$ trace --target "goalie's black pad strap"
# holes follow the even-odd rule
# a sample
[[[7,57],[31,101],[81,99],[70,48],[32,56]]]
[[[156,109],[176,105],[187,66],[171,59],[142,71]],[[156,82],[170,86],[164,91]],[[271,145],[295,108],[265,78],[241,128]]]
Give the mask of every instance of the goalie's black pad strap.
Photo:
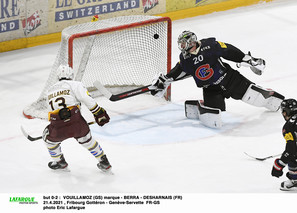
[[[195,100],[187,100],[186,102],[185,100],[185,105],[194,105],[198,107],[199,112],[201,115],[207,113],[216,114],[220,114],[220,110],[219,109],[209,108],[204,106],[199,102],[201,101]]]
[[[257,87],[254,85],[252,85],[251,88],[252,89],[262,94],[265,99],[268,99],[269,97],[273,97],[272,96],[283,100],[285,97],[282,95],[276,92],[271,90],[272,91],[262,89],[262,88]]]
[[[197,107],[198,103],[198,100],[186,100],[185,103],[185,105],[196,105]]]
[[[201,115],[207,113],[216,114],[220,114],[220,110],[218,109],[211,108],[205,107],[198,101],[198,108]]]

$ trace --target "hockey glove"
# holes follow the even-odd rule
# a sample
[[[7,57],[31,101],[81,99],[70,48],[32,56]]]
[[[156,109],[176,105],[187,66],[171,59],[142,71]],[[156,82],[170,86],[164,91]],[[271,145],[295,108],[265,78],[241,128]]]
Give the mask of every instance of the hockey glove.
[[[97,110],[94,112],[93,113],[96,123],[100,126],[102,126],[109,122],[110,118],[106,111],[101,107],[99,107],[98,110]]]
[[[282,172],[283,168],[287,165],[283,162],[278,158],[277,158],[274,163],[272,170],[271,175],[276,177],[278,178],[283,175],[283,170]]]
[[[263,72],[265,68],[265,60],[264,60],[260,58],[256,58],[252,57],[250,52],[243,57],[243,58],[241,63],[237,63],[237,67],[240,68],[241,66],[250,67],[250,68],[254,73],[258,75],[262,75]]]
[[[152,82],[152,85],[148,87],[151,92],[152,95],[157,97],[161,97],[164,96],[165,93],[167,88],[173,81],[173,79],[168,77],[162,73],[158,74],[160,75],[156,75]]]

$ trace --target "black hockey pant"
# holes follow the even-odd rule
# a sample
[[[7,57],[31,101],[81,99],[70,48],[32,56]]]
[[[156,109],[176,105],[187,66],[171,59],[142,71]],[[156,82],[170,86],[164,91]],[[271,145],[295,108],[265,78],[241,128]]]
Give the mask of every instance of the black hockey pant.
[[[231,97],[236,100],[241,100],[243,96],[247,90],[250,84],[254,84],[252,82],[246,78],[237,71],[230,68],[227,72],[227,74],[220,84],[218,85],[213,85],[206,88],[203,88],[203,91],[204,105],[209,107],[221,109],[223,111],[227,110],[226,109],[225,98],[229,98]]]

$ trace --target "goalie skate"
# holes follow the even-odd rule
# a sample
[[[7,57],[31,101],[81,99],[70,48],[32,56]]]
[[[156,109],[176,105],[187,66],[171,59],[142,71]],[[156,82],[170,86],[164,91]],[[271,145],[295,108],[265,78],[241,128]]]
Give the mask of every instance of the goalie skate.
[[[289,178],[289,180],[282,182],[281,185],[280,190],[285,191],[297,191],[297,180],[290,180]]]

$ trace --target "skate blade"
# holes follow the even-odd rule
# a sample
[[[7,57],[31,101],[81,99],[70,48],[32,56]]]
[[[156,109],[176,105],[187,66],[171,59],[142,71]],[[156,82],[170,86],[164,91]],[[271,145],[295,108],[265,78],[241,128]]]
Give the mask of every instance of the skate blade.
[[[102,171],[104,174],[109,175],[114,175],[114,173],[110,170],[106,170],[108,171]]]
[[[98,162],[97,167],[98,169],[102,171],[102,172],[106,174],[113,175],[113,174],[112,170],[111,172],[112,166],[108,167],[108,169],[106,169],[101,166],[100,165]]]
[[[104,172],[108,175],[114,175],[113,171],[110,169]]]
[[[297,192],[297,187],[287,188],[282,188],[281,186],[280,190],[282,191],[291,192]]]
[[[67,173],[72,171],[67,167],[66,168],[60,169],[54,169],[56,170],[52,169],[53,172],[61,173],[65,173],[66,172]]]
[[[109,170],[99,168],[101,172],[107,175],[114,175],[114,173],[113,173],[111,168],[107,169]]]
[[[110,168],[106,170],[107,169],[103,169],[99,168],[101,172],[107,175],[114,175],[114,173],[112,171],[112,167],[110,167]]]

